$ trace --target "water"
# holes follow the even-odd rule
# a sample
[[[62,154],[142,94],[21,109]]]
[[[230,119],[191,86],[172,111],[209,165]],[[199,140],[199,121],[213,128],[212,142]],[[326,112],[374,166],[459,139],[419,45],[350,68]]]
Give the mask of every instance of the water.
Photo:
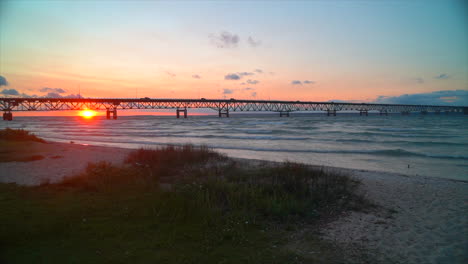
[[[0,127],[22,128],[30,131],[47,140],[129,148],[135,148],[168,144],[205,144],[234,157],[281,161],[288,160],[298,162],[339,167],[394,172],[405,174],[468,180],[468,117],[461,115],[418,115],[404,116],[396,115],[384,116],[372,115],[365,117],[357,115],[342,114],[332,118],[322,114],[313,114],[280,118],[272,115],[232,116],[228,118],[221,118],[210,116],[193,116],[186,119],[177,119],[172,116],[123,116],[116,120],[109,120],[99,117],[89,120],[78,117],[16,117],[13,122],[0,122]]]

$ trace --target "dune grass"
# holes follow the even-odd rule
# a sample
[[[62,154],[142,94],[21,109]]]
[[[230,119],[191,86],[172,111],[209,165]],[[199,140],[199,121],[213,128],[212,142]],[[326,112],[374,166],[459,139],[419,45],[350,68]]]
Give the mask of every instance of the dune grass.
[[[335,215],[344,210],[361,209],[366,205],[365,200],[354,192],[358,183],[345,176],[295,163],[284,163],[277,166],[256,167],[238,163],[205,147],[184,146],[180,147],[170,146],[155,150],[141,149],[129,154],[126,165],[116,166],[103,162],[89,165],[84,173],[65,179],[57,184],[46,184],[36,187],[23,187],[0,183],[0,262],[13,263],[227,263],[306,263],[313,261],[320,263],[339,263],[343,262],[336,248],[318,239],[313,239],[319,254],[304,256],[287,247],[289,235],[306,224],[312,225],[325,217]]]
[[[33,141],[38,142],[45,143],[45,140],[42,139],[30,132],[22,129],[15,129],[5,128],[7,129],[0,130],[0,140],[9,141]]]
[[[27,162],[39,160],[44,159],[44,156],[36,153],[37,147],[31,147],[31,143],[45,143],[44,140],[36,136],[28,131],[20,129],[13,129],[7,128],[0,131],[0,162]]]

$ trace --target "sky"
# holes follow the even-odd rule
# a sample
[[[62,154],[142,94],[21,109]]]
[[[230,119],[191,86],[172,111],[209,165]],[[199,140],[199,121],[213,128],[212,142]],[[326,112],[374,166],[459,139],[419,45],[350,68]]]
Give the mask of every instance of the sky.
[[[393,103],[418,103],[468,105],[468,5],[465,1],[445,0],[405,1],[401,0],[359,1],[124,1],[99,0],[91,1],[43,1],[1,0],[0,5],[0,96],[37,96],[72,97],[80,94],[85,97],[166,98],[222,98],[280,100],[370,102]]]

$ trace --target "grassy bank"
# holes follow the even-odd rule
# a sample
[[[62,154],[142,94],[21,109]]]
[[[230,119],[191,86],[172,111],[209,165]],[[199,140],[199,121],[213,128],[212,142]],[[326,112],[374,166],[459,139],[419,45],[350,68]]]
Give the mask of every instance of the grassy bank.
[[[7,128],[0,131],[0,162],[27,162],[31,161],[40,160],[44,158],[42,155],[35,154],[37,147],[32,145],[31,143],[37,144],[38,143],[45,143],[44,140],[27,131],[20,129],[13,129]]]
[[[359,210],[366,206],[366,202],[354,192],[357,184],[348,177],[292,163],[265,166],[236,162],[204,147],[185,146],[181,147],[167,147],[156,150],[139,150],[132,152],[123,166],[113,166],[107,163],[89,164],[85,172],[68,178],[57,184],[46,184],[35,187],[23,187],[12,184],[0,184],[0,262],[5,263],[309,263],[315,261],[319,263],[343,263],[338,249],[312,235],[304,242],[314,249],[315,254],[303,254],[290,247],[290,236],[305,226],[313,226],[322,220],[348,210]]]

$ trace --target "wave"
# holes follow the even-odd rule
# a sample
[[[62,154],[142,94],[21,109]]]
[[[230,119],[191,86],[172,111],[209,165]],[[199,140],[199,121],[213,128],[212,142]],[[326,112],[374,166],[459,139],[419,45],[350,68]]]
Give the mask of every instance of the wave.
[[[402,157],[406,157],[410,156],[419,157],[433,158],[444,159],[457,159],[468,160],[468,156],[460,155],[429,154],[413,152],[400,149],[373,150],[310,150],[288,149],[280,149],[260,148],[238,147],[212,146],[215,148],[223,149],[246,150],[254,151],[275,152],[305,153],[330,154],[364,154],[385,156]]]

